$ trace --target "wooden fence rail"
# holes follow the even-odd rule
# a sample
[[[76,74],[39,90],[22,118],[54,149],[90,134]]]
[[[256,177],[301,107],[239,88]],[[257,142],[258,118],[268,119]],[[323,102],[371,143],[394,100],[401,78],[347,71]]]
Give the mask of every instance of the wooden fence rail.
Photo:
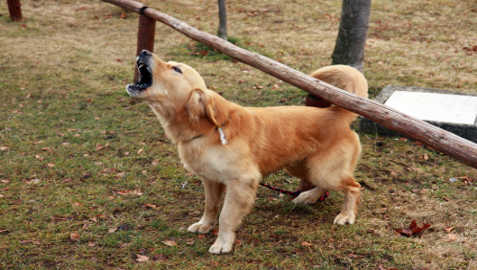
[[[468,165],[477,168],[477,144],[423,121],[414,118],[371,100],[358,97],[345,91],[309,76],[271,59],[256,53],[250,52],[234,45],[214,35],[200,31],[177,19],[152,8],[148,8],[141,3],[130,0],[101,0],[133,11],[165,24],[190,38],[214,48],[221,52],[308,92],[327,101],[359,114],[383,126],[396,131],[421,142],[437,150],[447,154]]]

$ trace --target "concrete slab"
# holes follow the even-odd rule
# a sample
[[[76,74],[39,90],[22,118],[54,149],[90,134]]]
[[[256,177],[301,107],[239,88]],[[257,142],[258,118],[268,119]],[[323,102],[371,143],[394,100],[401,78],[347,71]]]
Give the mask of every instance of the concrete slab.
[[[425,121],[440,127],[472,141],[477,142],[477,96],[460,94],[445,90],[424,88],[412,87],[387,86],[380,93],[375,100],[406,114]],[[387,129],[361,116],[360,129],[365,132],[377,133],[383,135],[399,135],[398,133]]]
[[[477,117],[477,96],[472,96],[449,94],[423,92],[401,91],[395,91],[386,101],[384,104],[397,110],[421,120],[469,125],[474,125]]]

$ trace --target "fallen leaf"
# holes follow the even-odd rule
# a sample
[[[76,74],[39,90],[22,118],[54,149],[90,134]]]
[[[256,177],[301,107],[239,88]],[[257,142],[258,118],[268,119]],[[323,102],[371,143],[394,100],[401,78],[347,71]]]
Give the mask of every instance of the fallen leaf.
[[[386,268],[382,265],[381,264],[378,266],[378,270],[399,270],[396,268]]]
[[[157,209],[157,206],[153,204],[145,204],[144,206],[147,208]]]
[[[41,244],[40,243],[39,241],[35,240],[23,240],[19,242],[22,244],[27,244],[31,243],[37,245]]]
[[[415,220],[412,220],[411,225],[410,223],[409,228],[402,228],[396,229],[394,230],[404,236],[408,237],[415,236],[421,236],[424,231],[424,230],[428,229],[431,225],[426,223],[421,227],[417,226],[417,224]]]
[[[147,256],[142,255],[138,254],[136,254],[136,261],[139,262],[145,262],[149,261],[149,257]]]
[[[457,239],[457,235],[452,233],[451,233],[446,237],[448,237],[448,241],[456,241]]]
[[[45,160],[44,159],[44,158],[37,154],[36,156],[35,154],[35,158],[41,161]]]
[[[80,179],[83,180],[84,180],[91,177],[92,175],[92,174],[88,172],[84,174],[83,174]]]
[[[126,190],[124,191],[120,191],[116,192],[120,195],[125,196],[140,196],[144,194],[141,191],[137,190]]]
[[[36,178],[32,179],[26,183],[32,184],[36,184],[40,183],[40,179]]]
[[[47,166],[51,168],[55,167],[55,164],[53,163],[48,163]]]
[[[7,151],[9,148],[6,146],[0,146],[0,151]]]
[[[137,153],[138,155],[142,153],[144,150],[143,148],[142,148],[138,150]]]
[[[5,229],[5,230],[0,229],[0,234],[5,234],[9,233],[9,231]]]
[[[175,241],[171,240],[163,240],[165,241],[160,241],[165,245],[171,247],[177,246],[177,243]]]
[[[11,183],[9,182],[11,181],[7,179],[3,179],[1,180],[0,181],[1,182],[5,184]]]
[[[128,231],[134,228],[130,225],[131,224],[125,223],[122,224],[117,227],[117,230],[122,231]]]
[[[78,241],[80,238],[80,236],[78,232],[72,232],[70,235],[70,239],[73,241]]]
[[[447,227],[443,229],[448,233],[449,233],[454,230],[454,227]]]
[[[0,194],[0,198],[4,198],[4,195]]]
[[[313,244],[309,242],[305,241],[304,240],[301,244],[301,246],[305,247],[309,247],[313,246]]]
[[[94,247],[97,245],[93,242],[88,242],[88,247]]]
[[[108,233],[113,233],[117,231],[117,227],[113,227],[109,229],[108,228]]]
[[[193,239],[188,239],[186,242],[187,246],[188,244],[189,246],[194,244],[195,242],[195,240]]]

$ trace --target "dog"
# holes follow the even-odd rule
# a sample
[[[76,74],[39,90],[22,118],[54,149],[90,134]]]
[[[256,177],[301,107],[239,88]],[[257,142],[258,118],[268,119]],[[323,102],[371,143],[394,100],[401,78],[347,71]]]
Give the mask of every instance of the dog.
[[[179,156],[186,170],[201,177],[205,193],[205,208],[201,219],[187,228],[189,232],[207,233],[214,227],[222,198],[224,199],[223,206],[219,216],[219,227],[217,239],[209,249],[210,253],[217,254],[228,253],[232,251],[237,229],[245,215],[250,212],[255,200],[257,188],[263,177],[280,169],[286,169],[290,174],[299,178],[312,188],[299,194],[292,202],[312,204],[327,190],[340,191],[344,193],[344,203],[341,211],[334,220],[335,224],[354,224],[360,197],[360,184],[352,177],[361,152],[361,147],[358,135],[350,129],[350,124],[358,115],[335,105],[326,108],[320,108],[301,106],[288,106],[257,108],[253,107],[244,107],[227,100],[215,92],[207,89],[205,82],[198,72],[188,65],[171,61],[165,62],[151,52],[144,50],[138,55],[136,63],[140,76],[139,82],[126,86],[127,93],[132,97],[146,102],[159,120],[167,136],[177,147]],[[310,75],[362,97],[367,97],[368,93],[367,81],[359,71],[351,67],[342,65],[334,65],[319,69]]]

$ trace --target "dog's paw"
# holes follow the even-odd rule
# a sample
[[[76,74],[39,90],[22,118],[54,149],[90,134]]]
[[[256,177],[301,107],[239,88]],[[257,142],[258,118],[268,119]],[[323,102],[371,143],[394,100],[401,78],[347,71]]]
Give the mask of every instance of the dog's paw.
[[[315,192],[317,191],[313,189],[311,190],[305,191],[300,193],[292,202],[296,204],[312,204],[316,203],[316,202],[321,195],[322,194]]]
[[[207,233],[213,228],[213,224],[209,223],[205,223],[200,221],[189,226],[187,230],[190,232],[203,234]]]
[[[219,231],[219,235],[214,244],[209,248],[209,252],[213,254],[222,254],[229,253],[232,251],[234,242],[235,240],[235,233],[231,232],[227,233],[222,233],[222,235]]]
[[[353,212],[349,212],[347,213],[341,213],[336,216],[333,223],[336,224],[342,225],[349,224],[354,224],[356,218],[354,213]]]
[[[233,246],[233,242],[228,242],[217,239],[214,243],[209,249],[209,253],[216,254],[221,254],[230,253],[232,250]]]

